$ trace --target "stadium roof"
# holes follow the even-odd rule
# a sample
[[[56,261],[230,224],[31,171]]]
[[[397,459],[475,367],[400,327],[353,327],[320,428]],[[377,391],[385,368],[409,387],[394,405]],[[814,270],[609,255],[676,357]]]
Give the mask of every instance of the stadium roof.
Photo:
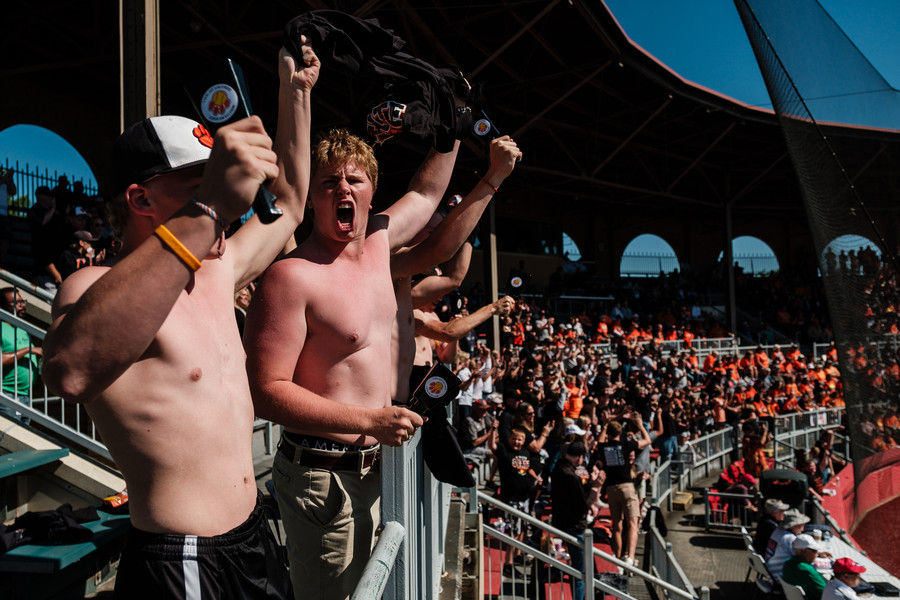
[[[169,0],[159,4],[160,103],[163,113],[193,114],[181,87],[212,61],[228,56],[243,66],[256,109],[273,134],[275,121],[276,59],[285,21],[308,10],[330,8],[377,20],[407,41],[407,52],[435,63],[457,63],[472,81],[483,81],[483,106],[501,131],[513,136],[527,156],[505,188],[496,213],[561,223],[585,216],[639,215],[643,219],[661,220],[707,216],[729,205],[735,220],[777,216],[802,219],[799,189],[775,116],[685,81],[631,42],[603,3],[578,0],[507,0],[459,3],[436,0],[372,0],[365,2]],[[0,102],[0,128],[24,122],[46,126],[67,138],[87,158],[103,184],[108,174],[105,158],[120,127],[119,30],[116,3],[51,0],[35,8],[27,2],[6,6],[7,26],[2,42],[6,59],[0,69],[6,92]],[[854,134],[848,150],[848,176],[875,193],[874,210],[899,192],[888,176],[897,160],[896,136],[889,132],[854,129],[833,131]],[[314,127],[343,126],[374,91],[345,76],[324,71],[314,93]],[[484,146],[470,140],[460,155],[454,187],[467,190],[487,161]],[[401,152],[383,163],[385,187],[404,185],[418,159]]]

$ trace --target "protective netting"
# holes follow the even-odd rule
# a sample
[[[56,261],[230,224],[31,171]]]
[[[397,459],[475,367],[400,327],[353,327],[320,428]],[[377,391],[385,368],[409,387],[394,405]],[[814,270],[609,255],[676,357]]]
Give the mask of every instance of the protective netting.
[[[892,445],[892,420],[896,420],[900,390],[898,339],[900,296],[896,255],[884,242],[887,233],[895,240],[897,232],[882,232],[842,166],[840,143],[831,129],[827,137],[823,132],[824,124],[844,123],[859,127],[892,130],[900,129],[900,94],[887,83],[816,0],[734,0],[757,59],[799,179],[830,312],[846,402],[856,487],[872,469],[871,455]],[[846,128],[841,134],[852,138],[854,129]]]

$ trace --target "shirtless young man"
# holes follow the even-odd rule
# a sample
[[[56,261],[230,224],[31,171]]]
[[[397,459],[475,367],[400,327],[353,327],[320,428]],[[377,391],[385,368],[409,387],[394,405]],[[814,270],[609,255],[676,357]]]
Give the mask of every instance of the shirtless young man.
[[[53,304],[54,321],[45,340],[44,379],[48,387],[70,401],[84,403],[124,477],[129,490],[131,529],[118,571],[116,592],[119,597],[289,598],[290,585],[270,529],[258,503],[251,447],[254,414],[233,307],[233,293],[248,284],[272,261],[303,217],[309,172],[310,92],[318,76],[319,62],[307,44],[301,70],[283,50],[279,60],[280,99],[276,154],[260,120],[253,116],[220,129],[213,144],[206,129],[183,117],[155,117],[133,125],[116,142],[120,191],[114,201],[121,211],[123,248],[113,264],[79,270],[64,282]],[[270,187],[285,215],[267,226],[252,218],[225,242],[223,226],[246,213],[261,182],[274,179]],[[192,199],[219,215],[215,219]]]
[[[257,414],[286,427],[272,468],[276,494],[287,537],[292,580],[297,598],[346,598],[353,592],[371,552],[380,511],[379,443],[397,446],[410,438],[423,421],[417,414],[404,408],[391,406],[391,333],[397,310],[390,270],[390,254],[404,245],[425,226],[447,187],[458,147],[446,155],[432,151],[412,179],[408,192],[384,212],[369,216],[369,208],[377,183],[377,163],[369,145],[345,131],[333,131],[314,149],[310,201],[315,219],[311,236],[285,258],[271,266],[254,296],[245,326],[248,371]]]
[[[425,228],[405,247],[396,252],[391,259],[391,275],[394,279],[394,290],[398,305],[397,315],[392,344],[394,370],[393,397],[398,402],[404,403],[409,399],[411,374],[414,365],[431,364],[430,344],[427,339],[417,340],[418,335],[428,336],[425,329],[421,329],[417,310],[429,306],[460,285],[467,272],[472,250],[466,239],[474,229],[493,196],[512,171],[522,154],[513,140],[506,135],[492,141],[490,148],[490,165],[488,171],[467,196],[441,220],[438,212],[433,216]],[[450,326],[446,334],[435,334],[435,340],[448,341],[455,335],[457,340],[468,331],[490,317],[493,312],[483,313]],[[427,277],[413,286],[411,281],[412,277],[447,261],[451,263],[442,275]],[[428,361],[419,360],[421,345],[427,346]],[[502,299],[491,305],[499,312],[506,304]],[[435,314],[436,323],[432,323],[434,331],[443,327]]]

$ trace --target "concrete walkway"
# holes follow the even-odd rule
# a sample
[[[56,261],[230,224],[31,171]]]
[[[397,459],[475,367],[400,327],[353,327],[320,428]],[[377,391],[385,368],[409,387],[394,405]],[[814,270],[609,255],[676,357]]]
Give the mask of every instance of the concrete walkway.
[[[698,482],[697,486],[688,490],[693,494],[693,501],[686,511],[673,510],[666,519],[668,531],[666,541],[672,544],[674,554],[688,579],[697,590],[704,585],[709,588],[711,600],[740,600],[752,598],[756,584],[745,582],[749,566],[748,557],[739,530],[712,529],[706,532],[704,525],[703,484],[712,484],[714,480]]]

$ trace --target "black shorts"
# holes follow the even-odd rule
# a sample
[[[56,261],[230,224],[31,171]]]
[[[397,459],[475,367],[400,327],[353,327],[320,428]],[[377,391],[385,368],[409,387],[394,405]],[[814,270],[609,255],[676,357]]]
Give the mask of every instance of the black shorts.
[[[127,535],[117,574],[114,597],[124,599],[160,598],[194,600],[292,599],[293,595],[284,556],[274,537],[260,502],[245,522],[227,533],[213,537],[205,537],[149,533],[132,527]]]

